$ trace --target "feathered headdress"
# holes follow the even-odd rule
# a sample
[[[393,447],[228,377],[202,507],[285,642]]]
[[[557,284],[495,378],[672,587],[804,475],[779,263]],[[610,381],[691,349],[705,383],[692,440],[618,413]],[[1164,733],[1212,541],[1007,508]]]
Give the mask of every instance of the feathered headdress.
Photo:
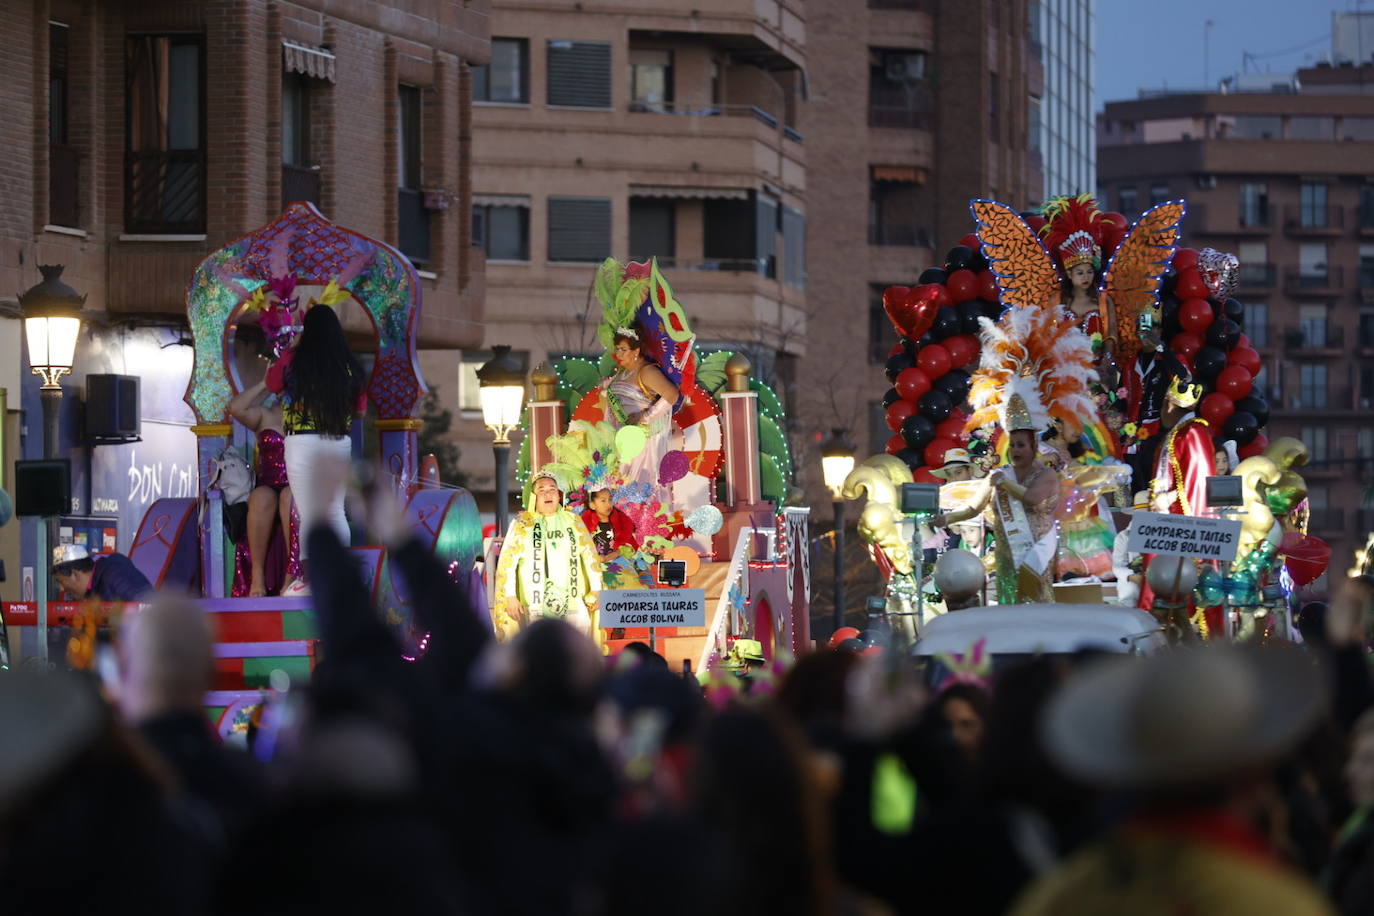
[[[615,445],[616,429],[606,421],[594,423],[576,419],[569,426],[569,432],[565,435],[548,437],[547,443],[553,459],[542,470],[552,470],[568,481],[569,487],[565,492],[574,493],[580,490],[590,494],[603,489],[616,490],[625,484],[619,470],[621,464]]]
[[[1096,272],[1102,266],[1102,215],[1094,198],[1086,193],[1075,197],[1053,197],[1043,206],[1042,213],[1047,222],[1041,230],[1046,246],[1066,273],[1080,263],[1090,263]]]
[[[982,355],[980,367],[974,375],[969,399],[974,411],[965,428],[971,430],[995,421],[1007,431],[1018,429],[1046,430],[1053,419],[1061,422],[1067,436],[1081,436],[1084,426],[1096,421],[1096,404],[1087,385],[1097,379],[1090,340],[1064,308],[1056,306],[1015,308],[1005,311],[997,323],[981,318]]]

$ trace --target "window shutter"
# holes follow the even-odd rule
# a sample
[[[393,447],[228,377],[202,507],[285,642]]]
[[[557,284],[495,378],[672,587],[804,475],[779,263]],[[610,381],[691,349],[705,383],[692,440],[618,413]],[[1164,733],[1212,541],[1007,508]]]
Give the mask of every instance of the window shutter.
[[[790,285],[804,289],[806,272],[805,259],[805,215],[799,210],[784,205],[783,210],[784,262],[784,281]]]
[[[755,238],[756,258],[760,266],[760,271],[763,275],[771,278],[776,276],[776,237],[778,226],[778,203],[760,194],[756,199],[756,234]]]
[[[552,198],[548,199],[548,260],[558,262],[600,262],[610,254],[611,221],[611,200],[603,198]]]
[[[548,82],[547,87],[548,105],[609,109],[611,106],[611,47],[609,43],[600,42],[549,41],[547,53]]]

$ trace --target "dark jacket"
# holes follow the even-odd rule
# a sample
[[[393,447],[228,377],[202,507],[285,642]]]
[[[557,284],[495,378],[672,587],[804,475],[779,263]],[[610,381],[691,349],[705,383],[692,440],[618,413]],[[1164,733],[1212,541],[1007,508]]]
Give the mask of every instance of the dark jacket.
[[[148,579],[133,563],[128,556],[118,553],[113,553],[109,555],[94,557],[94,568],[87,595],[106,601],[143,601],[151,599],[154,589]]]

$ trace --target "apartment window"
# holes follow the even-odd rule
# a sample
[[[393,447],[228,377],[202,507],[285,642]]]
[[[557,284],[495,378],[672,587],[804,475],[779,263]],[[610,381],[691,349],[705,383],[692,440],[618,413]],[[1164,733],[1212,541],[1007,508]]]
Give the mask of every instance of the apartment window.
[[[896,172],[874,166],[870,183],[869,245],[904,246],[928,245],[928,238],[919,218],[921,211],[921,183],[909,180],[889,180],[886,176]]]
[[[424,204],[422,164],[423,136],[423,101],[421,88],[402,84],[399,88],[398,183],[398,247],[413,263],[424,264],[430,260],[430,215]]]
[[[1359,289],[1364,290],[1374,290],[1374,245],[1362,244],[1359,248]]]
[[[1301,304],[1299,308],[1299,328],[1304,344],[1311,347],[1323,347],[1327,345],[1328,311],[1326,304]]]
[[[1294,116],[1289,118],[1288,131],[1288,138],[1296,140],[1322,140],[1329,141],[1335,139],[1335,118],[1330,116]]]
[[[1033,154],[1040,154],[1042,150],[1041,134],[1042,130],[1042,121],[1041,100],[1034,96],[1029,96],[1027,110],[1027,150]]]
[[[549,105],[558,106],[607,109],[611,107],[611,45],[607,42],[594,42],[550,40],[547,45],[547,96]]]
[[[1000,102],[999,98],[1000,92],[999,79],[997,73],[989,73],[989,124],[990,138],[993,143],[1001,143],[1000,115]]]
[[[1263,241],[1249,241],[1240,243],[1237,247],[1237,254],[1240,264],[1238,273],[1239,285],[1246,287],[1269,287],[1273,281],[1271,268],[1267,261],[1267,243]]]
[[[1303,426],[1301,429],[1300,440],[1308,446],[1310,460],[1317,463],[1325,463],[1328,457],[1328,429],[1324,426]]]
[[[631,198],[629,204],[630,238],[630,257],[635,260],[645,260],[651,257],[657,257],[670,265],[675,255],[676,204],[673,200],[642,198]]]
[[[292,201],[303,200],[319,204],[320,174],[312,161],[311,142],[311,79],[300,73],[284,74],[282,86],[282,206]]]
[[[1357,431],[1356,446],[1357,457],[1367,460],[1374,459],[1374,427],[1365,426]]]
[[[1130,219],[1134,219],[1139,213],[1139,200],[1138,190],[1134,187],[1123,187],[1118,190],[1118,211]]]
[[[925,78],[926,56],[924,52],[907,49],[892,49],[872,48],[869,52],[869,125],[879,127],[929,129],[929,93]]]
[[[529,261],[529,198],[518,195],[475,195],[473,207],[473,246],[482,248],[489,261]]]
[[[528,103],[528,43],[526,39],[516,38],[492,38],[491,43],[491,61],[489,65],[472,68],[473,98],[475,102],[518,104]]]
[[[1299,367],[1299,406],[1306,407],[1323,408],[1327,406],[1328,390],[1327,367],[1323,365],[1306,364]]]
[[[48,221],[56,226],[79,227],[79,156],[77,150],[69,144],[69,39],[70,31],[68,26],[57,23],[49,23],[49,172]]]
[[[1261,347],[1268,346],[1268,315],[1267,304],[1259,303],[1246,303],[1243,307],[1243,330],[1255,347]]]
[[[889,353],[894,345],[898,343],[898,335],[891,321],[887,315],[882,301],[883,293],[889,284],[869,284],[869,363],[880,365],[886,364]]]
[[[782,224],[784,251],[784,281],[790,285],[799,288],[806,288],[806,267],[805,252],[806,224],[805,213],[792,207],[782,206]]]
[[[1254,378],[1252,390],[1257,396],[1269,401],[1281,400],[1281,391],[1277,388],[1271,390],[1268,380],[1267,364],[1262,362],[1260,370]]]
[[[550,197],[548,201],[548,260],[554,262],[584,262],[599,263],[611,253],[611,202],[608,198]]]
[[[869,438],[868,455],[885,455],[888,442],[893,433],[886,424],[886,409],[880,401],[869,401],[868,406],[868,426]]]
[[[126,90],[125,227],[128,232],[167,233],[200,233],[205,227],[205,189],[203,37],[196,35],[137,35],[126,39]]]
[[[1366,365],[1360,367],[1359,372],[1358,404],[1359,408],[1366,410],[1374,405],[1374,367]]]
[[[1324,227],[1328,225],[1328,187],[1326,183],[1318,182],[1303,182],[1300,187],[1300,226],[1305,227]]]
[[[1324,243],[1305,243],[1299,246],[1299,285],[1305,287],[1317,287],[1326,286],[1328,282],[1328,246]]]
[[[751,272],[771,276],[775,275],[777,217],[776,201],[756,193],[752,198],[711,198],[703,201],[702,218],[703,233],[702,248],[704,258],[703,269],[726,271]]]
[[[1360,228],[1374,228],[1374,185],[1367,184],[1361,186],[1360,191],[1359,216]]]
[[[1151,207],[1165,202],[1170,199],[1170,195],[1169,186],[1162,184],[1153,184],[1150,188],[1149,198]]]
[[[464,350],[458,368],[458,403],[461,413],[470,417],[481,417],[480,384],[477,375],[478,369],[491,358],[491,350]],[[513,350],[510,355],[521,364],[522,371],[528,371],[530,352],[521,350]]]
[[[755,255],[763,274],[770,278],[776,278],[777,236],[781,227],[780,202],[774,198],[759,193],[755,198]]]
[[[673,98],[673,53],[669,50],[631,48],[629,52],[630,68],[630,99],[632,111],[661,112],[671,109]]]
[[[1269,225],[1269,202],[1266,184],[1260,183],[1242,183],[1240,191],[1240,199],[1239,222],[1241,226],[1254,227],[1263,227]]]
[[[1358,318],[1359,347],[1374,347],[1374,308],[1361,308]],[[1374,394],[1371,390],[1370,394]]]
[[[1234,126],[1231,132],[1231,137],[1243,139],[1278,139],[1281,135],[1281,118],[1277,116],[1256,116],[1243,115],[1235,117]]]

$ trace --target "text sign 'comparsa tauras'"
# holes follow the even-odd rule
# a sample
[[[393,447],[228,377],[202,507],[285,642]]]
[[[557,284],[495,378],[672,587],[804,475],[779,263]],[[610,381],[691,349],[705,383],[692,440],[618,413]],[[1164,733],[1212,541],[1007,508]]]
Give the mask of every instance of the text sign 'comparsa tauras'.
[[[1235,520],[1191,517],[1182,515],[1136,512],[1132,517],[1128,535],[1127,549],[1131,552],[1169,556],[1188,557],[1229,562],[1236,556],[1242,523]]]
[[[677,626],[698,627],[705,626],[705,594],[703,589],[653,589],[649,590],[603,590],[600,594],[600,627],[644,627]]]

